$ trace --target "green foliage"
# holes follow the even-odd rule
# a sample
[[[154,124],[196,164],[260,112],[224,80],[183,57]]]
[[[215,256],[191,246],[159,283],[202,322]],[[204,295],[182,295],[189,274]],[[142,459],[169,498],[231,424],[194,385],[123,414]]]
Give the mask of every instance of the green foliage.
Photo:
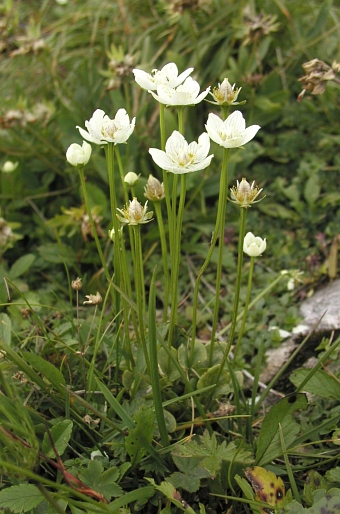
[[[339,502],[339,370],[327,371],[329,360],[336,363],[337,352],[331,355],[331,341],[321,344],[318,365],[314,370],[299,368],[290,375],[291,386],[314,395],[293,394],[270,406],[271,394],[258,388],[264,350],[281,344],[279,332],[266,330],[272,325],[289,331],[300,321],[296,302],[328,277],[337,277],[340,210],[339,108],[338,81],[328,81],[323,95],[306,94],[301,102],[296,101],[301,89],[302,63],[317,58],[329,64],[339,59],[339,8],[336,2],[257,1],[249,2],[202,1],[198,2],[162,1],[157,2],[90,0],[32,2],[7,0],[1,3],[2,100],[0,111],[0,305],[0,465],[2,477],[0,508],[12,512],[131,513],[225,512],[225,494],[234,513],[258,511],[251,486],[243,478],[244,469],[254,463],[272,469],[293,487],[286,494],[285,512],[313,514],[336,509]],[[257,139],[230,154],[228,187],[244,176],[264,188],[266,200],[248,210],[247,229],[267,238],[266,260],[255,261],[252,296],[256,299],[250,308],[236,359],[223,360],[237,340],[228,341],[237,264],[237,210],[228,202],[223,256],[215,249],[205,273],[197,313],[192,306],[191,291],[210,246],[220,191],[219,173],[223,160],[222,149],[212,144],[214,158],[208,170],[188,176],[178,280],[175,284],[180,300],[171,349],[168,344],[169,324],[160,310],[166,300],[160,268],[162,251],[159,231],[154,226],[141,229],[145,297],[134,287],[124,292],[115,265],[117,245],[106,237],[112,226],[110,189],[114,189],[120,209],[127,199],[119,173],[133,171],[141,175],[132,195],[144,202],[144,188],[149,172],[161,177],[147,150],[159,146],[158,106],[133,80],[132,69],[157,70],[172,60],[180,71],[192,66],[202,90],[227,78],[242,89],[238,106],[248,123],[262,125]],[[83,126],[97,107],[111,115],[123,106],[137,121],[133,136],[122,149],[113,184],[108,177],[103,149],[95,146],[84,176],[90,208],[104,262],[100,258],[76,172],[65,160],[65,151],[73,141],[82,142],[75,125]],[[185,134],[190,142],[203,132],[208,113],[218,108],[205,102],[185,111]],[[136,262],[128,227],[123,228],[127,252],[120,257],[127,263],[125,282],[135,274]],[[210,337],[216,300],[214,269],[220,261],[222,275],[217,325]],[[178,127],[174,109],[165,109],[166,138]],[[241,269],[240,310],[244,309],[249,261]],[[85,297],[98,291],[104,299],[99,305],[83,304]],[[139,315],[138,306],[149,299],[149,316]],[[84,288],[75,292],[71,284],[80,275]],[[295,293],[287,290],[287,279],[296,286],[302,281]],[[296,270],[274,281],[282,269]],[[191,333],[192,319],[197,314],[197,332]],[[10,172],[4,164],[9,160],[15,164]],[[267,398],[257,406],[257,394]],[[250,505],[243,508],[241,494]]]
[[[19,484],[21,485],[12,486],[4,490],[0,491],[0,508],[5,509],[9,509],[13,513],[18,514],[31,511],[36,507],[43,502],[45,498],[36,486],[31,484]]]
[[[286,448],[295,443],[296,437],[299,432],[299,428],[298,424],[294,423],[291,414],[298,409],[304,409],[308,406],[305,394],[292,394],[281,400],[273,406],[266,416],[261,426],[257,444],[256,459],[256,464],[261,466],[270,462],[281,455],[283,451],[280,441],[279,432],[279,426],[281,426]]]

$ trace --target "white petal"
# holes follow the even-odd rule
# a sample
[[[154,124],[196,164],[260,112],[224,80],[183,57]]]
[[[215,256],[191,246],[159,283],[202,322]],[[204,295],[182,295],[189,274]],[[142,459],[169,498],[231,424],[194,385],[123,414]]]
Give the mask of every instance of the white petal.
[[[184,80],[191,74],[194,69],[195,68],[188,68],[188,69],[181,73],[178,77],[176,83],[176,87],[182,83],[183,83]]]
[[[242,145],[245,144],[255,137],[255,136],[260,128],[262,128],[258,125],[252,125],[245,129],[245,135],[243,139]]]
[[[151,75],[142,70],[136,69],[132,69],[135,79],[135,80],[140,87],[147,90],[152,89],[156,89],[156,87],[155,83],[152,79]]]
[[[149,151],[150,154],[155,163],[162,169],[169,171],[169,168],[171,168],[174,166],[172,161],[171,160],[164,151],[154,148],[150,148]]]

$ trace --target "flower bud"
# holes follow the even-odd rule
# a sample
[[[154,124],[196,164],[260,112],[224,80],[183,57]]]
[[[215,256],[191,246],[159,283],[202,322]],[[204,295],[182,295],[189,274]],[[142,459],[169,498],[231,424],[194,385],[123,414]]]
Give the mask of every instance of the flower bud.
[[[91,156],[92,150],[91,145],[85,141],[83,141],[83,145],[81,146],[75,143],[71,144],[68,149],[66,153],[66,158],[69,163],[73,166],[85,166],[88,162]]]
[[[153,201],[160,201],[165,197],[164,184],[150,174],[145,189],[144,195],[148,200]]]
[[[137,173],[131,172],[129,172],[125,175],[124,180],[124,184],[125,182],[128,186],[132,187],[136,184],[138,180],[140,175],[135,174]]]
[[[221,84],[218,84],[218,87],[213,88],[213,90],[210,94],[212,95],[214,99],[216,104],[221,105],[226,105],[228,106],[233,105],[237,105],[241,102],[236,101],[239,94],[242,88],[235,88],[235,83],[232,87],[227,78],[225,78]]]
[[[2,167],[2,171],[5,173],[12,173],[18,167],[19,163],[19,162],[6,161],[3,165]]]
[[[245,237],[244,239],[243,250],[245,253],[251,257],[257,257],[263,253],[265,251],[266,247],[266,239],[262,239],[259,237],[254,236],[251,232],[248,232]]]
[[[249,184],[245,178],[242,178],[241,182],[237,181],[237,187],[233,186],[230,191],[231,191],[231,201],[237,204],[241,207],[246,208],[251,207],[251,204],[260,202],[260,200],[255,201],[257,197],[261,192],[263,188],[259,189],[255,184],[255,180],[251,183],[253,184]]]

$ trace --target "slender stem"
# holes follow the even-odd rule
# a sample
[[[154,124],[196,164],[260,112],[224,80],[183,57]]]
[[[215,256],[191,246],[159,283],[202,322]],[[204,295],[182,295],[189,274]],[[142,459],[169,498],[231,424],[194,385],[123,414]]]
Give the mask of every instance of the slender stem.
[[[167,317],[168,306],[169,298],[169,274],[168,263],[167,246],[164,227],[162,214],[161,210],[161,206],[160,202],[154,202],[154,207],[156,214],[157,221],[159,230],[161,245],[162,256],[163,266],[163,271],[165,279],[164,305],[163,320],[166,321]]]
[[[232,344],[236,328],[238,311],[239,303],[240,289],[242,276],[243,256],[243,247],[245,231],[245,225],[247,212],[247,208],[240,208],[240,225],[239,230],[238,253],[238,260],[236,281],[236,285],[234,301],[232,315],[232,321],[231,328],[229,334],[228,343],[225,351],[224,362],[228,357]]]
[[[259,293],[249,305],[248,310],[252,308],[256,303],[270,292],[281,280],[285,275],[285,273],[280,273],[275,280]],[[230,329],[232,321],[217,333],[217,338],[219,338],[223,336],[229,329]],[[242,318],[243,314],[244,311],[240,311],[242,312],[237,316],[237,322]]]
[[[170,248],[172,257],[171,266],[171,309],[169,329],[169,337],[168,341],[170,346],[172,345],[174,330],[178,317],[177,302],[178,304],[178,286],[179,268],[181,249],[181,239],[182,223],[184,210],[186,191],[186,174],[181,174],[181,185],[180,198],[177,218],[175,226],[174,247]]]
[[[177,322],[178,316],[177,304],[178,302],[178,288],[179,266],[181,250],[181,234],[186,192],[186,174],[181,174],[181,181],[179,205],[177,210],[177,191],[178,175],[174,173],[172,189],[172,195],[171,218],[169,223],[170,239],[171,271],[171,309],[169,329],[169,334],[168,343],[171,348],[175,326]],[[184,130],[184,107],[179,106],[177,110],[178,112],[178,122],[179,132],[182,134]]]
[[[155,268],[151,282],[149,300],[149,312],[148,335],[150,358],[150,377],[154,404],[156,417],[162,445],[165,447],[169,445],[169,439],[166,426],[162,401],[158,368],[157,339],[156,316],[156,296],[155,292],[156,270]]]
[[[127,184],[124,181],[124,171],[121,158],[119,149],[118,145],[115,145],[114,149],[115,151],[115,155],[117,160],[120,176],[124,192],[124,197],[126,205],[127,204],[129,199],[128,192]]]
[[[237,343],[236,343],[234,351],[234,361],[236,361],[236,357],[239,349],[242,338],[244,333],[246,320],[249,308],[250,299],[252,282],[255,258],[251,256],[250,264],[248,280],[247,294],[246,298],[245,305],[243,312],[243,316],[241,326],[239,331]]]
[[[117,204],[115,183],[114,176],[114,147],[113,143],[108,143],[105,147],[106,158],[108,171],[109,185],[110,198],[111,218],[115,236],[114,253],[114,278],[117,285],[121,286],[121,253],[120,249],[121,245],[121,233],[119,229],[119,221],[116,215],[117,209]],[[120,297],[116,290],[115,292],[115,309],[117,314],[120,310]]]
[[[96,245],[100,260],[106,276],[107,280],[110,280],[110,275],[106,263],[101,246],[99,240],[95,225],[93,219],[91,210],[88,197],[86,185],[83,170],[83,168],[78,167],[82,190],[83,193],[86,210],[89,217],[90,224],[93,236],[95,240]]]
[[[229,149],[224,149],[220,180],[218,207],[215,226],[207,257],[200,270],[197,277],[194,290],[193,305],[193,310],[192,331],[190,353],[190,361],[192,360],[195,344],[198,308],[198,296],[201,278],[207,267],[211,259],[218,237],[221,233],[220,227],[223,226],[223,238],[224,236],[224,220],[225,216],[228,182],[228,163]]]
[[[247,210],[246,208],[240,208],[240,221],[239,230],[238,253],[238,259],[235,292],[233,308],[232,315],[231,326],[228,338],[228,342],[215,380],[217,386],[219,382],[221,375],[230,352],[236,328],[237,321],[241,281],[242,276],[243,256],[243,246],[245,230],[245,225]],[[213,394],[213,391],[212,391],[207,402],[206,408],[208,408]]]
[[[143,350],[148,372],[150,372],[150,363],[147,349],[146,345],[145,334],[145,329],[144,318],[146,301],[145,300],[145,294],[144,275],[143,264],[142,249],[140,233],[140,225],[133,226],[134,231],[135,251],[135,273],[136,295],[136,301],[137,305],[140,335]]]

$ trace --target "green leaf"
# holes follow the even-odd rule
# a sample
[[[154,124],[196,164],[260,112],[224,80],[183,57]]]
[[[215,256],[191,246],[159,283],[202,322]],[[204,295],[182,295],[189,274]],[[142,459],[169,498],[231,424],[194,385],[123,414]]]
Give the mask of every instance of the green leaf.
[[[273,406],[266,416],[262,424],[259,435],[257,444],[256,461],[256,465],[260,466],[269,462],[274,458],[282,454],[282,450],[279,435],[279,424],[281,424],[287,449],[292,442],[292,437],[295,437],[299,429],[297,425],[292,422],[291,413],[298,409],[305,409],[307,406],[307,400],[305,395],[301,393],[299,394],[293,394],[286,397]]]
[[[323,513],[328,514],[335,514],[339,512],[340,498],[340,489],[336,488],[332,488],[326,492],[325,490],[319,490],[315,491],[314,495],[314,504],[309,508],[303,508],[300,504],[295,501],[286,505],[285,510],[285,514],[319,514]]]
[[[206,372],[204,372],[197,383],[197,389],[201,389],[213,385],[217,385],[214,392],[214,396],[231,393],[232,388],[230,382],[231,382],[229,373],[223,370],[220,376],[218,384],[216,383],[217,379],[217,375],[219,374],[220,370],[220,363],[208,369]]]
[[[148,450],[152,441],[154,426],[154,413],[152,408],[143,404],[142,406],[135,416],[136,427],[134,429],[130,429],[128,435],[125,439],[125,447],[131,459],[132,466],[139,463]]]
[[[184,445],[178,444],[172,453],[173,457],[187,458],[189,457],[200,458],[200,466],[204,468],[210,473],[211,477],[215,477],[221,466],[222,461],[241,463],[245,466],[253,462],[250,452],[246,450],[239,449],[234,442],[229,443],[227,447],[225,440],[220,444],[215,435],[210,436],[206,430],[203,435],[196,440],[192,440],[188,443]]]
[[[199,489],[200,485],[200,478],[207,478],[211,476],[208,470],[200,466],[201,457],[181,458],[173,455],[173,459],[175,464],[181,472],[176,472],[171,475],[167,480],[173,484],[175,488],[182,488],[189,492],[195,492]]]
[[[318,370],[311,376],[307,383],[303,386],[303,390],[310,393],[315,394],[323,398],[330,399],[335,399],[340,400],[340,385],[338,380],[334,377],[330,375],[326,372],[322,370]],[[295,370],[290,377],[290,381],[297,387],[301,384],[310,372],[310,369],[301,369],[303,368]]]
[[[146,478],[156,489],[163,493],[164,496],[172,503],[176,506],[182,511],[184,511],[188,514],[195,514],[194,510],[188,505],[183,505],[179,498],[177,500],[178,494],[175,488],[171,483],[167,481],[163,481],[160,485],[156,485],[154,480],[151,478]]]
[[[11,332],[12,326],[11,321],[8,315],[4,313],[0,313],[0,339],[1,339],[8,345],[12,344],[11,343]]]
[[[36,257],[34,254],[26,254],[18,259],[11,267],[9,273],[9,277],[12,281],[13,280],[23,275],[30,268],[34,261],[35,261]]]
[[[65,420],[58,423],[51,428],[50,433],[56,450],[61,457],[67,447],[69,441],[72,433],[73,426],[73,422],[70,420]],[[48,433],[45,432],[42,445],[42,451],[47,457],[51,458],[55,458],[55,453],[52,447]]]
[[[27,512],[39,505],[39,504],[45,500],[45,498],[41,493],[37,487],[31,484],[19,484],[21,485],[12,486],[0,491],[0,509],[8,509],[12,512],[16,514],[17,513]]]
[[[38,355],[33,354],[29,352],[22,352],[24,358],[28,363],[39,371],[56,389],[65,394],[64,388],[63,390],[62,385],[65,385],[65,380],[61,372],[52,364],[48,361]]]
[[[311,207],[312,207],[318,199],[319,198],[321,189],[319,181],[319,177],[317,173],[313,173],[308,179],[305,185],[304,190],[304,197],[310,208]]]
[[[298,216],[294,211],[289,209],[284,206],[277,203],[268,203],[268,201],[265,205],[265,203],[261,203],[257,206],[263,213],[269,216],[276,218],[284,219],[297,220]]]
[[[158,362],[160,373],[164,376],[168,378],[171,382],[177,380],[180,376],[180,374],[172,359],[170,359],[166,351],[163,347],[158,350]],[[177,360],[177,351],[175,348],[171,348],[171,352],[174,358]]]
[[[102,473],[96,490],[102,494],[109,499],[112,497],[118,497],[122,496],[123,492],[122,488],[116,483],[119,477],[119,473],[118,468],[112,467]]]
[[[188,370],[190,368],[194,368],[200,363],[207,359],[207,352],[205,346],[201,341],[196,341],[193,354],[192,362],[189,362],[189,356],[190,352],[187,346],[183,344],[179,347],[178,352],[178,359],[181,366],[184,370]]]

